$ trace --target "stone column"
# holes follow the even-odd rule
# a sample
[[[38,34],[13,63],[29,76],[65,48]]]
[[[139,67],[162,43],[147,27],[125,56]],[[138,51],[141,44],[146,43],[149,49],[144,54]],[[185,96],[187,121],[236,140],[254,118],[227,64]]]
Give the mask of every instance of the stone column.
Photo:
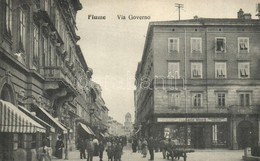
[[[237,122],[234,117],[233,119],[232,117],[232,135],[233,133],[232,138],[233,142],[232,143],[232,148],[233,150],[238,149],[237,136]]]
[[[260,117],[258,120],[258,146],[260,146]]]

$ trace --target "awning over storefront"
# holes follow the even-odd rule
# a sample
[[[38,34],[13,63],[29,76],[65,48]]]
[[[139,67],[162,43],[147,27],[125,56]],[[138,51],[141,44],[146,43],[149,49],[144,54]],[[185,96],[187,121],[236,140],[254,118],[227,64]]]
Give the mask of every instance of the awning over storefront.
[[[100,134],[103,138],[104,137],[106,136],[104,134],[100,132]]]
[[[63,127],[67,129],[69,132],[69,133],[73,133],[73,129],[72,129],[59,121],[60,124],[64,126]]]
[[[1,100],[0,101],[0,132],[22,133],[34,133],[38,132],[45,133],[46,131],[46,129],[38,123],[32,119],[14,105],[12,103]]]
[[[46,110],[41,107],[37,106],[39,110],[40,109],[53,123],[54,123],[62,130],[65,135],[67,133],[67,129],[62,125],[60,124],[58,120],[57,120],[49,114]]]
[[[55,132],[55,128],[50,125],[39,118],[31,113],[31,112],[24,107],[18,105],[18,108],[26,114],[31,118],[40,124],[51,132]]]
[[[81,123],[78,124],[88,133],[88,134],[93,135],[95,136],[94,132],[86,125]]]

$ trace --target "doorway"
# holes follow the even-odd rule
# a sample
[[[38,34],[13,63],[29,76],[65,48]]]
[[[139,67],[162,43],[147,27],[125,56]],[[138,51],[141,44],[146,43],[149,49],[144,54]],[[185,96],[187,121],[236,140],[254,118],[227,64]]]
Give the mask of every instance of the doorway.
[[[197,149],[201,149],[205,148],[204,139],[204,127],[202,126],[193,126],[192,129],[192,139],[193,147]]]
[[[247,121],[242,121],[238,124],[237,129],[237,137],[238,147],[239,149],[243,149],[247,147],[251,147],[253,145],[254,141],[254,128],[251,122]]]

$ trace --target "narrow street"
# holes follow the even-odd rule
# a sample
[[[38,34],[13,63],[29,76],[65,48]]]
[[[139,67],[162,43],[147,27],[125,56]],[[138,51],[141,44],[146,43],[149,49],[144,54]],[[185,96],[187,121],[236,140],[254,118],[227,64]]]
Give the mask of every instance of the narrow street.
[[[242,161],[243,150],[234,150],[216,149],[212,150],[210,149],[206,149],[204,150],[197,150],[196,149],[194,153],[189,153],[187,159],[187,161]],[[149,159],[149,152],[146,158],[143,158],[141,154],[139,153],[132,153],[130,146],[130,144],[127,145],[129,146],[124,147],[124,152],[122,156],[122,161],[148,161]],[[84,160],[86,161],[86,159],[79,159],[79,151],[73,151],[69,153],[69,160],[74,161],[80,161]],[[163,159],[162,156],[161,152],[157,152],[156,154],[155,152],[155,157],[154,161],[169,161],[171,160]],[[108,160],[105,152],[104,155],[103,161],[107,161]],[[99,160],[98,156],[94,157],[93,161],[99,161]],[[62,160],[52,159],[55,161],[60,161]],[[180,158],[180,161],[183,161],[183,158]]]

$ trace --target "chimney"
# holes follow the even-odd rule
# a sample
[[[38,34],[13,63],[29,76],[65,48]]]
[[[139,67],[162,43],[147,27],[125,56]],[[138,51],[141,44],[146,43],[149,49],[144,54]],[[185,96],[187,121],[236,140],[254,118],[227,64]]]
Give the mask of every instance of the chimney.
[[[244,15],[243,17],[244,13],[242,9],[240,9],[238,13],[237,11],[237,18],[239,19],[243,19]]]
[[[256,17],[257,15],[260,20],[260,3],[259,3],[257,4],[256,5],[256,13],[257,11],[256,15]]]

